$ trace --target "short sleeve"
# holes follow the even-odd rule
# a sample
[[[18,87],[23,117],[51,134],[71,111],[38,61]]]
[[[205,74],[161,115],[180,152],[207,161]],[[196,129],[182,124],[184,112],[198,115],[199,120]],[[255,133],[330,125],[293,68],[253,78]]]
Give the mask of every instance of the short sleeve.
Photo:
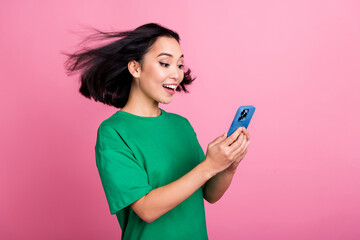
[[[206,157],[202,148],[197,138],[198,137],[195,137],[195,141],[196,139],[195,144],[196,148],[198,152],[199,160],[198,158],[199,162],[199,163],[203,161],[205,158]],[[195,136],[196,136],[196,134],[195,132]]]
[[[185,118],[187,122],[187,124],[188,124],[193,135],[195,148],[198,154],[198,161],[199,163],[203,161],[205,158],[206,157],[202,148],[198,140],[197,135],[194,129],[189,121]]]
[[[142,165],[135,157],[130,148],[127,146],[122,137],[113,127],[106,125],[100,125],[97,134],[95,149],[96,162],[100,177],[108,203],[111,214],[114,214],[121,210],[150,192],[152,188],[149,184],[147,174]]]

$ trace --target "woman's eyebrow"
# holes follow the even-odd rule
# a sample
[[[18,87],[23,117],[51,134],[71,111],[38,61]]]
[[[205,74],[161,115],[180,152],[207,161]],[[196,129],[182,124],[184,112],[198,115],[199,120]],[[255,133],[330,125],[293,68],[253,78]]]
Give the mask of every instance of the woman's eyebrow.
[[[161,53],[156,57],[162,56],[160,55],[165,55],[171,57],[173,57],[173,55],[168,53]],[[179,57],[182,58],[184,57],[184,54],[183,54]]]

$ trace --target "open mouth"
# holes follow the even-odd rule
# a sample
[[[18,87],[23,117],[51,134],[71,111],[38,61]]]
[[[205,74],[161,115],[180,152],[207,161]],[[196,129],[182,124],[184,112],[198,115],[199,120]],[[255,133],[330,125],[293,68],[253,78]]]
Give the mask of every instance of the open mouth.
[[[177,85],[163,85],[163,87],[168,93],[173,94],[175,92],[176,86]]]
[[[176,89],[176,85],[163,85],[163,87],[171,90],[175,90]]]

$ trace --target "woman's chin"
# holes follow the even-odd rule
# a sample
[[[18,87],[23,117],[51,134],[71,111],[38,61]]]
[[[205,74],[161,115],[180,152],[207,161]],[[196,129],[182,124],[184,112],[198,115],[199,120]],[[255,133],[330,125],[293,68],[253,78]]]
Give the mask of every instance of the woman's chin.
[[[169,98],[163,99],[158,103],[167,104],[168,104],[172,102],[173,98],[171,97]]]

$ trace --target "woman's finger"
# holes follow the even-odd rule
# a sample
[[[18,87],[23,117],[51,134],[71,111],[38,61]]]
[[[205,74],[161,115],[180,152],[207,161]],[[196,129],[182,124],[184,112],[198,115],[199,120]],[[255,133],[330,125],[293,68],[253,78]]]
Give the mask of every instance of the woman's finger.
[[[244,133],[241,133],[240,137],[236,140],[236,142],[237,144],[233,146],[232,144],[231,146],[233,150],[234,151],[235,151],[239,148],[240,148],[244,145],[244,141],[246,144],[246,137]]]
[[[248,151],[248,147],[250,144],[250,143],[249,141],[245,147],[245,149],[242,154],[242,155],[246,155]]]
[[[244,138],[244,133],[240,132],[240,135],[229,145],[233,151],[236,147],[237,149],[241,144],[243,140],[245,137]]]
[[[240,150],[239,154],[237,155],[240,155],[235,158],[240,159],[239,161],[244,158],[248,151],[248,147],[250,143],[251,142],[247,142],[246,147],[245,145],[245,150]]]
[[[246,137],[244,134],[244,139],[240,147],[242,153],[245,149],[248,141],[247,142]]]
[[[242,141],[241,144],[234,149],[234,155],[240,155],[243,151],[245,147],[247,142],[246,139],[245,135],[242,136],[244,136]],[[240,142],[239,140],[236,142]]]
[[[240,127],[236,130],[229,136],[225,139],[223,141],[224,145],[225,143],[227,147],[228,146],[234,142],[240,135],[242,132],[242,128]]]
[[[246,154],[248,150],[248,146],[250,145],[250,141],[247,141],[243,149],[242,148],[242,153],[240,154],[245,155]]]
[[[246,128],[244,126],[243,131],[247,137],[247,141],[248,140],[250,139],[250,135]]]
[[[239,154],[240,155],[236,157],[237,160],[235,162],[239,163],[245,156],[248,150],[248,148],[245,148],[245,151],[243,151]]]

